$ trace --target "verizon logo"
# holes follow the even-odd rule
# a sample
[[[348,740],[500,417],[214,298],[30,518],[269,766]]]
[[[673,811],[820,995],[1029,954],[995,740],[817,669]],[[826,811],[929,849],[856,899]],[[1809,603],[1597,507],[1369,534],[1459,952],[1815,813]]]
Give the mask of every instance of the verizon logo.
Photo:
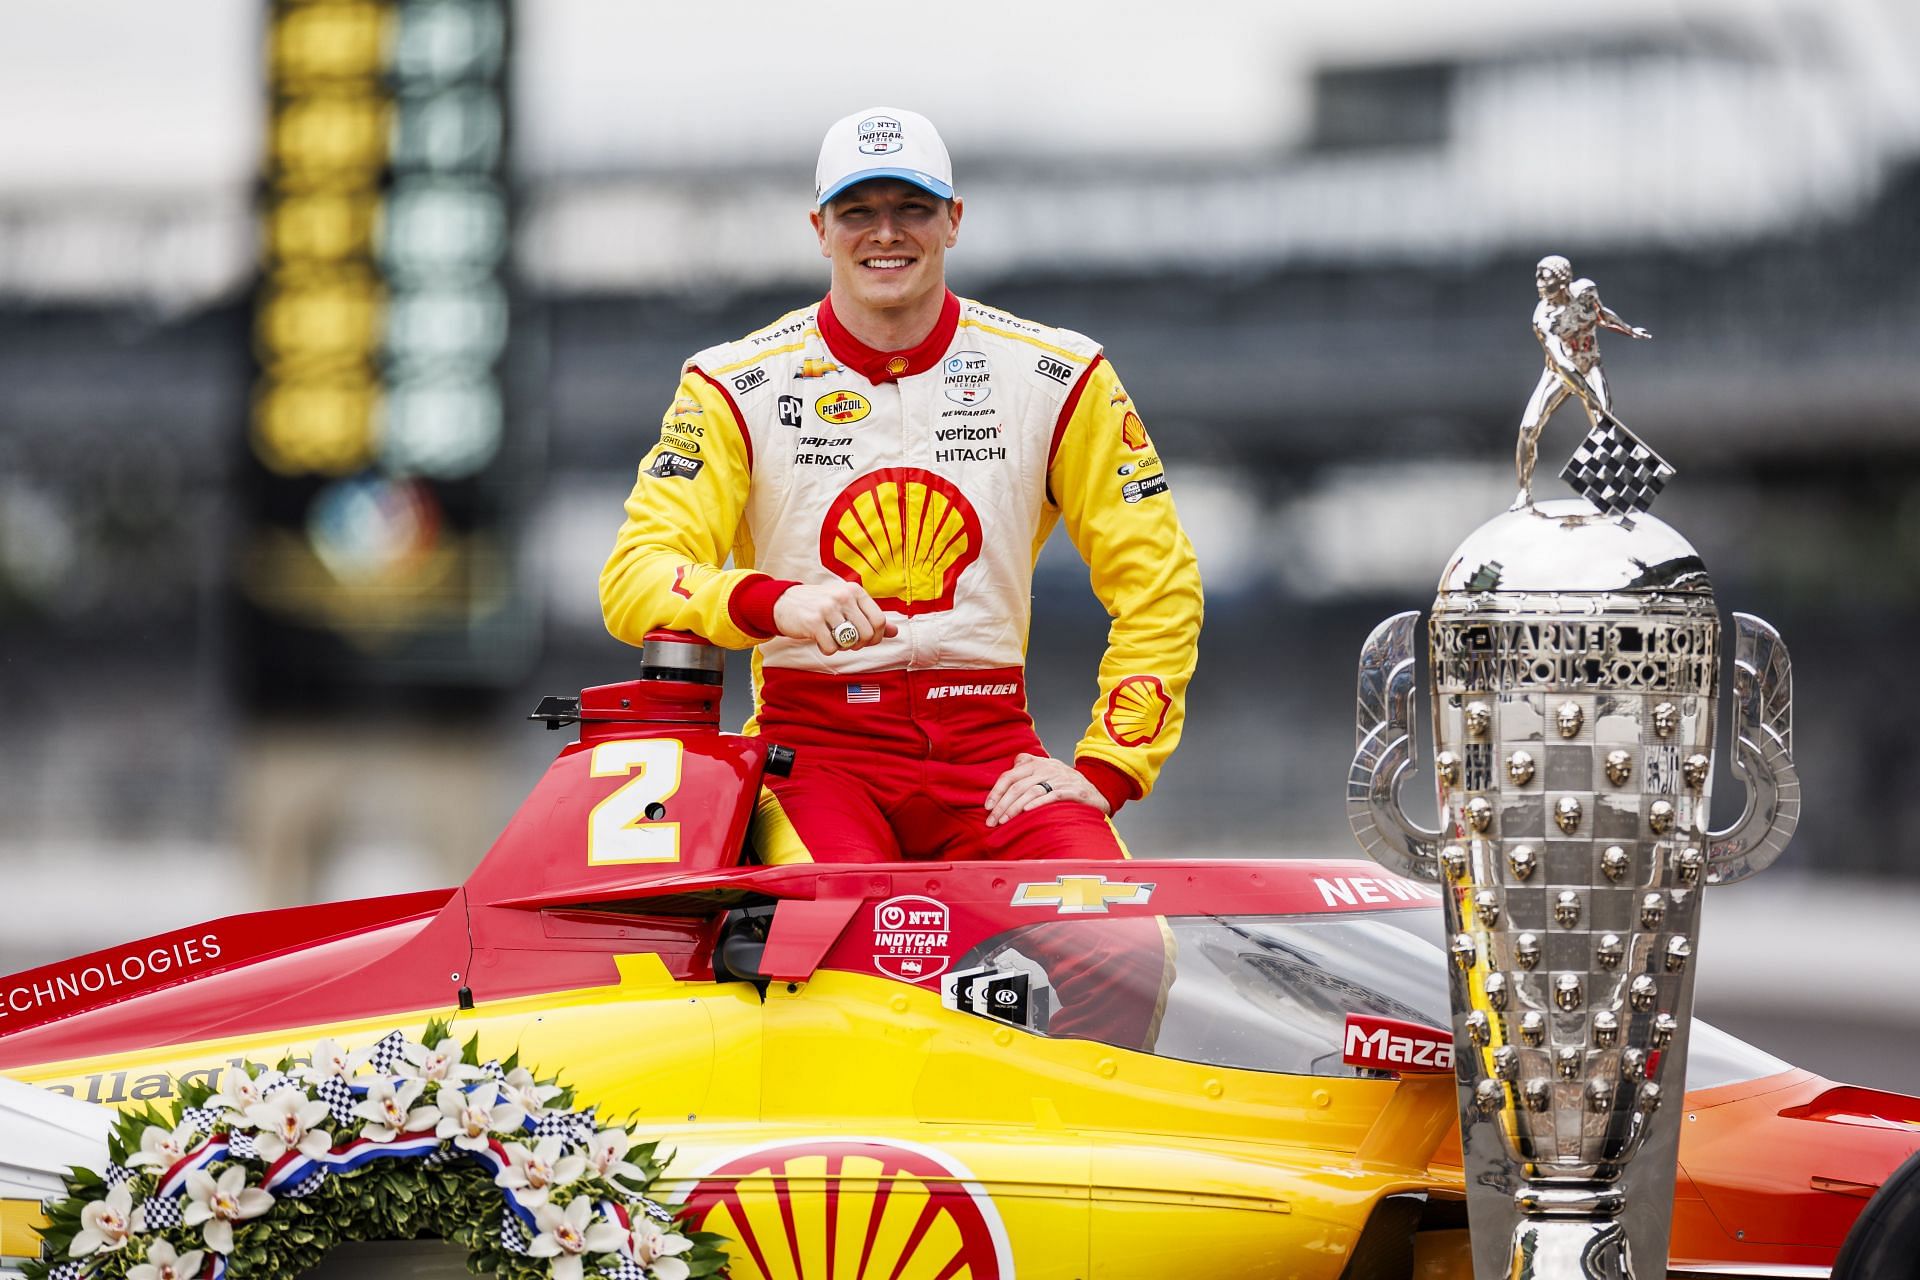
[[[1348,1014],[1342,1060],[1349,1066],[1414,1074],[1450,1072],[1454,1069],[1454,1047],[1450,1034],[1420,1024],[1362,1014]]]

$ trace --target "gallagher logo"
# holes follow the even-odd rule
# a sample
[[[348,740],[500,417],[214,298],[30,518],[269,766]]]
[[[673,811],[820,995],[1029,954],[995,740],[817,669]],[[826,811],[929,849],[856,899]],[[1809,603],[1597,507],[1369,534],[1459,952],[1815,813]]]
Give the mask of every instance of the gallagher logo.
[[[981,518],[966,496],[947,478],[919,468],[886,468],[858,478],[832,502],[822,523],[819,552],[822,565],[844,580],[860,584],[883,610],[914,615],[951,610],[959,577],[979,558],[983,546]]]
[[[1450,1035],[1436,1028],[1417,1023],[1350,1012],[1346,1019],[1343,1060],[1348,1066],[1413,1074],[1436,1074],[1450,1072],[1454,1069],[1454,1046]]]
[[[815,412],[825,421],[836,424],[848,424],[865,418],[871,412],[871,405],[867,399],[854,392],[841,390],[820,397],[815,403]]]

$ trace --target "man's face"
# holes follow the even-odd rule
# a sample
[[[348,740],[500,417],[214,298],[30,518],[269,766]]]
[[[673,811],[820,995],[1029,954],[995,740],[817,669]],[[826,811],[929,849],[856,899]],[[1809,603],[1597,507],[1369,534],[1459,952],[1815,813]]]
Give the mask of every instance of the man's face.
[[[1543,264],[1536,268],[1536,286],[1539,294],[1544,300],[1564,292],[1570,280],[1570,276],[1554,267]]]
[[[959,198],[947,203],[913,184],[893,179],[877,179],[851,187],[811,215],[823,256],[831,260],[833,284],[841,295],[860,305],[884,310],[909,305],[932,293],[945,291],[944,254],[955,243],[962,209]]]

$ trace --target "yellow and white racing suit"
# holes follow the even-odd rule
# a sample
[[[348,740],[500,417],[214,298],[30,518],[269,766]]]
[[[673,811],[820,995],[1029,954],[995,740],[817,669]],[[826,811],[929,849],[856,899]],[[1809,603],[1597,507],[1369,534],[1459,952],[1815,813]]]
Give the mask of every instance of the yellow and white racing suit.
[[[837,322],[825,300],[689,360],[655,446],[644,457],[599,588],[612,635],[637,645],[650,628],[681,628],[728,648],[755,646],[756,725],[817,759],[820,750],[876,753],[872,773],[901,758],[992,765],[1003,770],[1033,738],[1023,689],[1034,558],[1062,518],[1112,619],[1090,726],[1074,750],[1075,763],[1114,807],[1146,793],[1181,735],[1184,693],[1194,666],[1203,599],[1194,555],[1176,513],[1159,456],[1117,376],[1088,337],[1036,324],[949,294],[936,329],[913,350],[881,353],[860,343]],[[900,632],[861,650],[823,656],[812,642],[774,636],[773,603],[787,586],[841,578],[864,586]],[[918,856],[1027,856],[974,849],[949,830]],[[894,780],[897,788],[929,790],[921,776]],[[912,813],[886,811],[894,827],[915,825]],[[1087,806],[1050,805],[1029,812],[1041,815]],[[963,801],[945,795],[934,808],[951,810]]]

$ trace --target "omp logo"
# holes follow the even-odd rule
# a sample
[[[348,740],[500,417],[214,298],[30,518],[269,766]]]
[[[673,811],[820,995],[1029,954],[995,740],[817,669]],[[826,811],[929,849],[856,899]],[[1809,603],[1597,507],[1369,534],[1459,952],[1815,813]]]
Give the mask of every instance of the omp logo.
[[[858,478],[832,502],[822,523],[819,551],[822,564],[843,579],[860,584],[883,610],[915,615],[950,610],[961,575],[979,558],[983,544],[981,519],[971,503],[953,482],[932,472],[914,468],[887,468]]]
[[[1346,1022],[1343,1059],[1347,1065],[1371,1069],[1397,1071],[1410,1074],[1451,1072],[1454,1066],[1454,1049],[1451,1037],[1445,1032],[1421,1024],[1350,1012]]]
[[[865,397],[850,391],[840,390],[821,397],[815,403],[816,413],[824,420],[837,424],[851,423],[865,418],[871,412],[871,405]]]
[[[1073,369],[1068,365],[1051,357],[1041,356],[1035,367],[1037,372],[1062,384],[1070,383],[1073,376]]]
[[[737,392],[745,392],[764,384],[768,377],[763,367],[755,367],[733,377],[731,381],[734,388]]]

